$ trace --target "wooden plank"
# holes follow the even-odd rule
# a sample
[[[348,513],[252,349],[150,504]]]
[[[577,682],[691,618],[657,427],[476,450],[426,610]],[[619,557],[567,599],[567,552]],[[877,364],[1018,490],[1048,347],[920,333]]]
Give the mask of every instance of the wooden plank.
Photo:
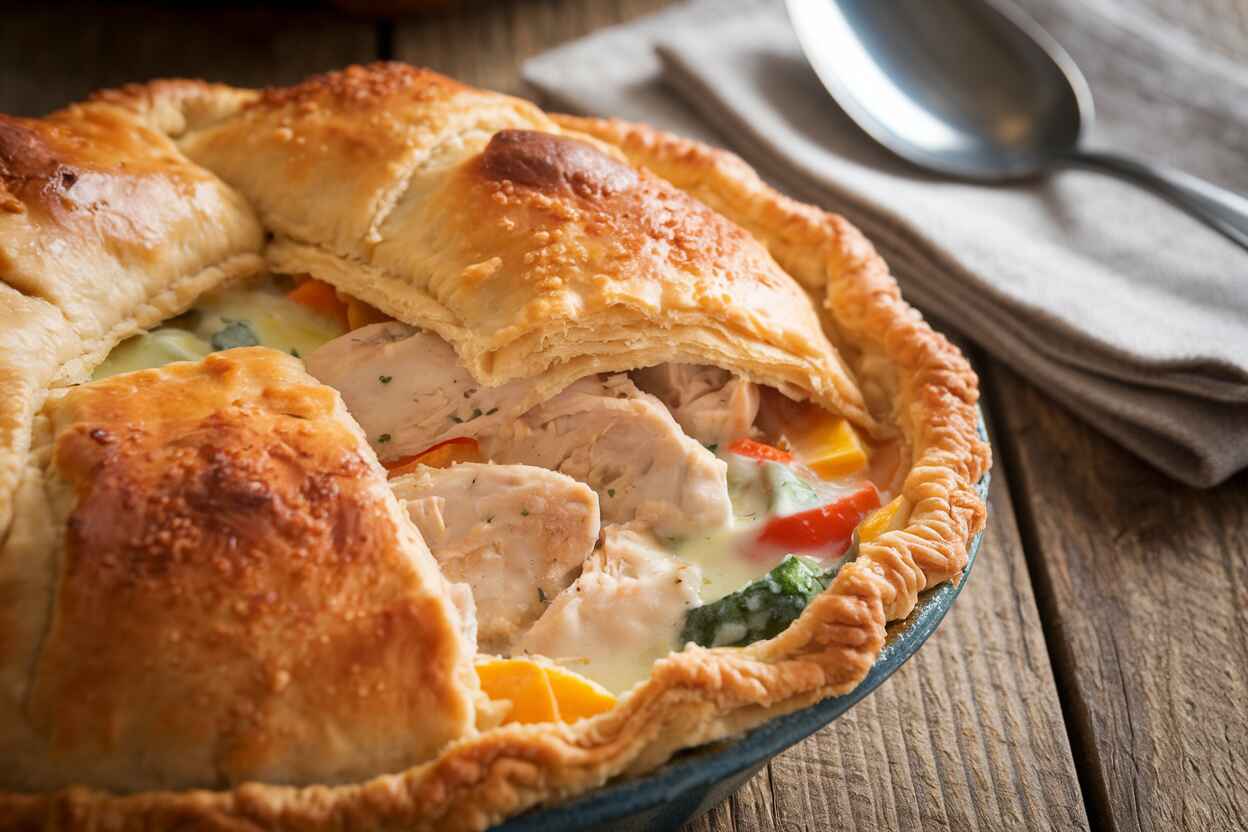
[[[1204,493],[1177,485],[1082,424],[1076,417],[1005,368],[995,366],[988,376],[1013,470],[1018,509],[1050,645],[1094,824],[1112,830],[1248,829],[1248,789],[1242,781],[1248,757],[1248,517],[1248,474]],[[1180,47],[1241,66],[1248,60],[1248,2],[1244,0],[1098,0],[1097,6],[1112,15],[1124,14],[1177,38]]]
[[[520,66],[524,60],[559,43],[584,35],[595,29],[637,17],[668,4],[671,0],[497,0],[491,3],[475,4],[457,13],[404,19],[395,25],[394,58],[434,69],[468,83],[513,94],[525,94],[520,76]]]
[[[257,87],[292,82],[316,72],[376,57],[377,31],[373,23],[323,12],[271,11],[141,4],[111,4],[107,7],[53,4],[23,4],[5,11],[0,31],[0,112],[21,115],[38,115],[81,98],[96,89],[159,77],[192,77]]]
[[[1244,828],[1248,814],[1248,790],[1242,782],[1248,759],[1248,477],[1243,474],[1219,488],[1203,492],[1178,485],[1090,429],[1006,368],[993,367],[988,377],[1005,442],[1001,447],[1014,473],[1016,498],[1042,614],[1050,631],[1056,673],[1072,719],[1076,755],[1087,768],[1090,813],[1097,827],[1118,830],[1203,830]]]

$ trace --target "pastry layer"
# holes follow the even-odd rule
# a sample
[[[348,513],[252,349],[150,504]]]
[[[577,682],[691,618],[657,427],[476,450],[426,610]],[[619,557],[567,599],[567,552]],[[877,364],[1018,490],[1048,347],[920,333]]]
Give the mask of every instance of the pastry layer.
[[[86,783],[122,791],[235,785],[248,781],[307,784],[348,782],[428,760],[454,739],[475,732],[473,656],[444,580],[423,541],[390,490],[384,472],[336,393],[307,376],[296,358],[265,348],[250,347],[54,392],[45,408],[44,446],[37,449],[18,501],[18,515],[0,558],[0,591],[8,601],[0,639],[0,788],[44,790]]]
[[[431,329],[451,343],[476,379],[490,385],[531,377],[537,401],[589,373],[631,369],[668,361],[718,365],[801,398],[811,398],[878,434],[887,430],[870,416],[850,369],[824,335],[815,305],[758,240],[731,220],[589,136],[567,132],[528,102],[466,87],[429,71],[388,63],[324,76],[241,103],[236,113],[183,131],[178,147],[250,198],[275,237],[267,256],[275,271],[312,274],[406,322]],[[135,92],[138,107],[152,98]]]
[[[186,159],[167,136],[130,111],[102,102],[73,105],[37,120],[0,115],[0,376],[5,382],[0,400],[0,542],[7,534],[15,477],[29,447],[31,420],[50,384],[81,382],[120,340],[185,310],[197,296],[223,282],[261,271],[264,233],[248,202],[214,175]]]

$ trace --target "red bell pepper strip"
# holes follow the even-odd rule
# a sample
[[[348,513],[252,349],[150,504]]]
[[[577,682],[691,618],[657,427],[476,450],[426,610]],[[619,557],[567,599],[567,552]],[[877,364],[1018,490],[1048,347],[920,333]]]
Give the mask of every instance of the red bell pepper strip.
[[[727,450],[732,453],[762,461],[792,462],[792,455],[778,448],[747,438],[741,438],[728,445]]]
[[[848,548],[853,532],[864,516],[880,506],[879,494],[874,485],[869,484],[835,502],[791,515],[771,518],[765,525],[756,541],[760,544],[797,552],[824,549],[839,543]]]

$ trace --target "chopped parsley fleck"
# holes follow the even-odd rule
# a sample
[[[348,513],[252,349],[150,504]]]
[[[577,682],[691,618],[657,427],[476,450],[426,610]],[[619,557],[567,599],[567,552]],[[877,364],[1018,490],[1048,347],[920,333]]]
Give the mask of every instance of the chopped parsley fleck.
[[[616,492],[614,488],[610,488],[606,491],[609,497],[614,497]]]
[[[377,438],[378,443],[388,443],[391,439],[391,435],[388,433],[383,433]]]
[[[294,357],[301,358],[301,354],[297,348],[292,347],[290,350],[290,354]]]
[[[458,425],[464,421],[456,415],[452,414],[450,417],[450,420]]]
[[[539,601],[541,603],[545,603],[547,599],[543,589],[539,586],[537,590]]]
[[[485,415],[487,416],[492,415],[497,412],[498,412],[498,408],[494,407],[487,411],[486,411]]]
[[[392,380],[392,376],[386,375],[381,375],[377,378],[381,384],[389,384]]]
[[[472,413],[472,418],[474,419],[478,418],[483,415],[481,409],[475,407]]]
[[[530,512],[525,508],[520,511],[521,516],[525,517],[529,516]]]
[[[714,454],[718,449],[718,443],[710,443],[705,446],[707,450]]]

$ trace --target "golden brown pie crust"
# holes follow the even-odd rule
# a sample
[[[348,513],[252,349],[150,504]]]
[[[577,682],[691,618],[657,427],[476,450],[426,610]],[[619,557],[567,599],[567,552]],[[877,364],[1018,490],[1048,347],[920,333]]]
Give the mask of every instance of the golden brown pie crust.
[[[19,503],[21,526],[37,515],[65,534],[60,547],[6,547],[0,577],[9,605],[33,603],[45,610],[44,620],[29,611],[21,620],[39,625],[22,709],[25,721],[0,703],[0,755],[22,764],[0,772],[0,784],[35,792],[82,780],[130,792],[168,788],[170,783],[309,782],[358,779],[432,759],[448,742],[475,732],[478,694],[473,656],[444,578],[416,529],[411,526],[357,424],[335,391],[309,376],[298,359],[277,350],[251,346],[53,391],[44,409],[50,441],[35,452],[47,463],[42,482],[45,500]],[[8,579],[19,559],[55,574],[51,587]],[[3,655],[24,645],[19,633],[11,630]]]
[[[0,813],[11,827],[139,829],[196,826],[224,829],[482,829],[531,807],[559,802],[599,787],[614,776],[652,771],[681,749],[736,735],[776,716],[853,689],[863,679],[883,646],[886,623],[909,615],[921,591],[943,581],[958,579],[966,563],[968,542],[985,524],[986,510],[974,487],[990,465],[989,449],[977,436],[978,381],[962,354],[903,301],[886,265],[866,239],[846,221],[777,194],[736,156],[644,126],[555,115],[550,125],[616,149],[638,175],[658,177],[748,232],[817,303],[828,339],[848,361],[870,414],[863,419],[897,426],[911,451],[911,468],[902,490],[909,516],[904,526],[860,547],[859,554],[787,630],[775,638],[739,649],[690,647],[655,664],[650,679],[624,697],[613,711],[572,724],[508,725],[453,743],[431,762],[354,785],[295,787],[249,784],[226,791],[153,792],[119,796],[77,787],[52,794],[0,795]],[[192,82],[160,82],[107,95],[174,134],[185,128],[188,111],[209,122],[237,107],[220,105],[219,95],[252,101],[254,95]],[[349,108],[416,71],[384,66],[354,69],[324,81],[311,106]],[[496,158],[493,171],[500,175],[541,180],[550,170],[514,170]],[[576,188],[575,177],[546,185]],[[326,83],[338,89],[337,98],[322,96]]]

